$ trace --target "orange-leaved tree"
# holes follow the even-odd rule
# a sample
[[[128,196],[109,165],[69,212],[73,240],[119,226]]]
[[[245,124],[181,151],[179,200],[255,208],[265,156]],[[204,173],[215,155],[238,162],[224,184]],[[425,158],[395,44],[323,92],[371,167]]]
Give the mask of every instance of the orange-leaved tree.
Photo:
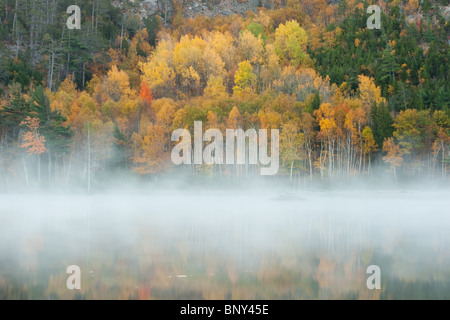
[[[140,85],[140,89],[139,93],[141,98],[143,99],[144,103],[147,108],[151,105],[153,100],[153,96],[152,91],[150,87],[146,82],[142,81]]]
[[[25,149],[28,154],[37,155],[38,167],[38,180],[40,183],[40,154],[44,153],[48,150],[45,146],[45,137],[40,135],[38,131],[39,129],[39,118],[32,118],[28,116],[19,124],[28,128],[28,131],[24,132],[22,137],[23,143],[19,146]],[[28,184],[28,176],[25,164],[25,159],[23,159],[24,163],[25,175],[27,186]]]
[[[21,145],[22,148],[25,148],[27,153],[34,154],[38,155],[47,151],[47,149],[45,146],[45,137],[40,135],[38,131],[39,127],[39,118],[32,118],[28,115],[22,123],[20,124],[25,126],[30,130],[23,133],[23,142]]]
[[[387,154],[382,158],[386,163],[390,164],[390,168],[392,171],[397,182],[398,182],[397,176],[396,173],[396,168],[401,166],[400,165],[402,164],[403,160],[403,152],[399,145],[394,143],[396,142],[394,140],[391,136],[391,138],[385,139],[383,145],[383,149]]]

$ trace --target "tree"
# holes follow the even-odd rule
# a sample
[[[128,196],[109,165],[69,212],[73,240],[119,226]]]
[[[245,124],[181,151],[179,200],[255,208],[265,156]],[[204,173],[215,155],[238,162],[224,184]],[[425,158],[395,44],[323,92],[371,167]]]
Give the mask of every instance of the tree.
[[[248,88],[248,89],[252,90],[252,85],[255,79],[255,77],[253,73],[253,68],[251,64],[248,60],[246,60],[239,63],[239,67],[235,75],[235,86],[233,89],[235,94],[236,93],[240,93],[246,89]]]
[[[52,182],[52,176],[54,157],[58,160],[60,156],[67,152],[68,148],[68,144],[74,132],[70,129],[70,125],[66,125],[67,118],[64,117],[59,110],[51,110],[50,106],[50,102],[42,86],[38,86],[35,91],[31,95],[30,104],[31,114],[34,114],[39,119],[40,133],[44,136],[48,150],[48,157],[47,161],[48,169],[48,181]]]
[[[30,106],[25,99],[21,91],[20,84],[14,83],[9,86],[9,93],[10,99],[9,103],[3,106],[0,110],[0,127],[3,127],[5,131],[11,139],[15,140],[18,137],[20,129],[20,124],[26,117],[30,112]]]
[[[147,108],[148,107],[152,104],[153,99],[153,95],[151,89],[146,82],[141,82],[139,94],[140,96],[143,100]]]
[[[78,96],[78,92],[76,88],[76,84],[72,81],[72,77],[70,75],[62,82],[58,89],[55,93],[48,92],[48,97],[50,101],[50,107],[52,110],[56,110],[60,111],[63,116],[68,117],[70,114],[70,107],[73,102]]]
[[[314,146],[315,130],[314,131],[315,122],[314,118],[310,113],[306,112],[302,112],[300,125],[302,130],[304,134],[304,137],[305,145],[308,157],[310,176],[310,180],[312,180],[313,173],[312,158],[312,154]]]
[[[132,143],[133,153],[132,159],[134,166],[132,170],[142,175],[155,174],[162,171],[168,167],[171,162],[170,159],[170,154],[167,143],[167,134],[166,130],[162,125],[150,123],[143,131],[142,134],[134,132],[131,139]]]
[[[253,63],[258,63],[262,62],[263,46],[263,41],[260,36],[254,36],[250,31],[246,30],[241,33],[239,41],[239,45],[238,47],[242,55],[243,59],[249,61]]]
[[[197,36],[193,38],[187,35],[181,37],[180,41],[175,45],[173,53],[173,63],[177,76],[177,80],[181,85],[184,93],[194,93],[199,94],[201,83],[206,82],[205,61],[203,58],[203,52],[206,46],[206,42],[201,38]]]
[[[281,60],[286,60],[297,66],[301,64],[305,60],[307,56],[306,49],[308,41],[308,37],[306,31],[295,21],[291,20],[286,22],[286,24],[280,24],[275,33],[275,39],[274,44],[276,52],[280,56]]]
[[[373,79],[369,77],[362,75],[358,75],[359,87],[359,95],[362,101],[363,106],[366,112],[370,115],[370,109],[374,103],[378,104],[386,102],[385,100],[381,95],[381,88],[377,87]]]
[[[173,92],[175,85],[175,71],[172,65],[173,61],[173,44],[171,40],[166,40],[162,39],[158,44],[154,52],[146,63],[139,63],[140,70],[143,74],[141,80],[149,86],[156,97],[160,97],[169,95]]]
[[[25,149],[28,154],[37,155],[38,169],[38,181],[40,184],[41,178],[40,153],[41,154],[47,151],[47,149],[45,146],[45,137],[41,136],[38,131],[39,129],[39,119],[27,116],[19,125],[27,127],[28,131],[24,132],[22,137],[23,143],[19,146]],[[25,163],[25,160],[23,160],[25,173],[26,181],[28,185],[28,176]]]
[[[432,141],[432,123],[429,111],[425,110],[419,111],[415,109],[408,109],[400,112],[395,119],[393,127],[394,126],[395,130],[393,134],[401,147],[403,154],[408,154],[413,153],[413,156],[424,155],[430,149]]]
[[[67,118],[64,117],[59,110],[51,110],[49,100],[42,86],[38,86],[35,91],[31,95],[30,103],[31,107],[31,113],[35,113],[39,120],[40,130],[41,134],[45,137],[47,144],[49,153],[61,154],[67,152],[67,145],[73,133],[69,125],[66,125]]]
[[[40,135],[38,131],[39,129],[39,118],[32,118],[28,116],[22,121],[21,125],[27,127],[28,131],[24,132],[23,137],[23,142],[20,146],[25,149],[27,153],[39,155],[47,151],[47,149],[45,146],[45,137]]]
[[[251,32],[254,36],[258,38],[260,35],[264,43],[267,39],[267,35],[265,33],[264,26],[256,22],[252,22],[247,26],[247,30]]]
[[[242,117],[239,110],[235,105],[230,112],[228,117],[226,125],[227,125],[227,129],[233,129],[242,128]]]
[[[364,142],[363,146],[363,150],[364,156],[368,156],[368,171],[370,174],[371,164],[371,155],[377,148],[378,147],[375,141],[371,128],[367,125],[362,132],[362,137]]]
[[[383,102],[379,104],[374,104],[371,109],[370,116],[370,121],[374,138],[377,145],[381,146],[386,138],[392,137],[393,131],[394,131],[393,124],[393,120],[388,108],[389,107]]]
[[[228,96],[225,85],[224,85],[222,77],[211,76],[208,81],[207,84],[206,88],[205,88],[203,97],[207,99],[210,99],[214,101],[220,101],[225,100]]]
[[[222,61],[224,62],[226,71],[230,71],[234,67],[237,62],[238,56],[236,53],[236,49],[234,45],[234,40],[232,35],[228,32],[223,33],[218,31],[215,31],[208,34],[206,38],[208,45],[213,48],[215,52],[219,55]]]
[[[447,168],[446,170],[448,159],[449,154],[450,136],[450,118],[444,111],[440,110],[436,110],[433,115],[433,120],[437,127],[437,134],[432,146],[433,153],[437,160],[440,152],[441,156],[440,158],[441,166],[441,172],[442,176],[446,176]]]
[[[396,60],[395,50],[393,50],[390,44],[388,44],[382,54],[380,65],[377,69],[378,76],[380,85],[381,83],[384,88],[387,88],[389,84],[394,84],[396,74],[400,67]]]
[[[318,136],[321,142],[321,147],[319,161],[319,167],[323,178],[323,171],[324,167],[325,159],[328,159],[328,173],[331,180],[333,174],[334,152],[336,142],[337,130],[337,126],[335,118],[335,111],[330,103],[324,103],[313,113],[316,117],[316,121],[319,123],[320,129]],[[324,145],[326,146],[326,150],[322,150]]]
[[[101,92],[106,94],[109,98],[116,102],[120,100],[122,96],[131,96],[135,94],[130,88],[129,77],[125,71],[121,70],[119,71],[116,65],[112,65],[111,69],[103,79],[100,85]]]
[[[146,27],[148,34],[148,41],[150,45],[154,47],[156,44],[156,40],[158,31],[161,29],[162,25],[160,16],[156,15],[151,16],[153,17],[148,18],[144,18],[144,23]]]
[[[386,153],[386,155],[382,157],[383,161],[384,161],[390,165],[390,169],[393,173],[396,180],[398,182],[396,171],[396,168],[401,166],[401,165],[403,161],[403,152],[399,145],[394,143],[396,142],[394,140],[391,136],[391,138],[386,139],[383,144],[383,149]]]
[[[280,154],[283,166],[287,167],[288,165],[290,168],[290,181],[292,181],[294,163],[303,159],[302,152],[302,148],[305,141],[304,134],[300,132],[297,122],[293,121],[289,121],[283,125],[280,137]]]

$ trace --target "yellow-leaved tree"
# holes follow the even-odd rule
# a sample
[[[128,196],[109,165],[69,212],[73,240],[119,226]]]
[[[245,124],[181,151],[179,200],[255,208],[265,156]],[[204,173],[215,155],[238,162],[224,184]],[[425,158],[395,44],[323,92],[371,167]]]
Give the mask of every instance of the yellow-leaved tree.
[[[359,93],[362,103],[363,107],[367,114],[371,114],[370,113],[371,108],[374,103],[378,104],[387,102],[381,95],[381,91],[380,87],[376,86],[375,82],[374,82],[373,78],[362,75],[358,75],[359,87]]]
[[[162,39],[158,44],[155,50],[146,62],[139,64],[140,70],[143,74],[140,80],[146,83],[152,90],[155,97],[160,97],[170,95],[173,91],[175,87],[175,71],[173,65],[173,55],[174,45],[172,39]]]
[[[166,129],[162,125],[158,124],[149,123],[145,129],[141,130],[142,134],[133,133],[131,140],[132,141],[133,155],[132,159],[134,164],[133,171],[134,171],[142,175],[154,174],[164,170],[169,166],[170,160],[170,154],[168,150]]]
[[[303,155],[302,148],[305,142],[304,135],[299,128],[298,122],[294,121],[289,121],[282,126],[280,138],[280,154],[282,162],[282,167],[290,167],[290,181],[292,181],[293,173],[294,163],[299,161],[303,159]]]
[[[107,95],[111,99],[117,103],[123,96],[127,96],[127,97],[136,95],[134,91],[130,89],[129,78],[126,72],[122,70],[118,70],[117,66],[113,65],[110,70],[107,74],[102,80],[100,86],[101,91]]]
[[[133,133],[131,138],[133,153],[132,161],[134,165],[133,170],[141,175],[154,174],[164,170],[170,166],[170,130],[176,116],[176,103],[171,99],[167,98],[163,98],[154,101],[151,106],[152,112],[154,119],[149,119],[146,113],[142,115],[140,131]]]
[[[364,157],[368,156],[368,165],[367,169],[369,174],[370,174],[371,166],[371,154],[375,151],[376,151],[378,147],[374,138],[372,130],[369,126],[366,126],[362,132],[362,136],[364,141],[363,148]],[[365,158],[364,160],[364,165],[365,163]]]
[[[334,155],[334,151],[336,146],[337,132],[337,125],[335,119],[335,110],[330,103],[322,103],[319,107],[319,109],[314,111],[314,115],[316,116],[316,120],[319,124],[320,130],[318,134],[318,138],[320,139],[320,149],[319,160],[318,164],[321,175],[323,178],[325,166],[326,160],[328,160],[328,173],[331,180],[333,172]]]
[[[233,89],[235,94],[236,93],[240,93],[244,91],[244,90],[248,90],[252,91],[252,86],[255,79],[255,77],[253,73],[253,68],[251,64],[248,60],[246,60],[239,63],[239,67],[235,75],[235,86]]]
[[[250,31],[246,30],[240,35],[239,43],[238,47],[241,53],[244,60],[248,60],[252,63],[261,63],[263,56],[263,41],[260,34],[257,38]]]
[[[308,37],[306,31],[300,27],[299,22],[291,20],[286,22],[285,24],[280,24],[275,33],[275,40],[274,42],[275,50],[282,60],[290,61],[294,65],[298,66],[302,64],[308,57],[306,50],[308,41]]]

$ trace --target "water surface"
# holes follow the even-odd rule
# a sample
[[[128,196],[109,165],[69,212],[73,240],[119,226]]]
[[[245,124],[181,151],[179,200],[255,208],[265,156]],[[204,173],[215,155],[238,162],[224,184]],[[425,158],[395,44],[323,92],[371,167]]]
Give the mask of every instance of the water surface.
[[[99,195],[0,195],[0,299],[428,299],[450,299],[450,209],[450,194],[444,191],[310,192],[204,192],[159,192],[122,193]],[[81,267],[81,290],[68,290],[66,269],[70,264]],[[381,270],[381,290],[368,290],[366,268],[377,264]]]

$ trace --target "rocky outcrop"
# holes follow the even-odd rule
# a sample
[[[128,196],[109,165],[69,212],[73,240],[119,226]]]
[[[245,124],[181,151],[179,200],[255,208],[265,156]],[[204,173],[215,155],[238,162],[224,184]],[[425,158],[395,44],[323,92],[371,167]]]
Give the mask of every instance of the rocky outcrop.
[[[183,15],[188,18],[192,18],[198,15],[204,15],[210,17],[214,17],[218,15],[222,15],[229,16],[233,14],[238,14],[245,15],[248,10],[256,11],[258,7],[262,5],[269,6],[268,0],[182,0],[183,11]],[[130,0],[126,1],[120,0],[114,0],[113,5],[117,7],[122,8],[139,15],[142,19],[153,15],[157,13],[162,13],[167,9],[170,16],[173,12],[173,5],[172,0],[167,0],[167,8],[166,5],[166,0]]]
[[[246,12],[250,10],[252,11],[256,11],[259,5],[262,5],[264,1],[256,0],[250,0],[242,1],[234,0],[214,1],[204,2],[197,0],[188,0],[183,3],[184,7],[184,16],[192,18],[199,14],[208,16],[209,17],[213,17],[218,15],[222,15],[229,16],[233,14],[238,14],[245,15]]]

